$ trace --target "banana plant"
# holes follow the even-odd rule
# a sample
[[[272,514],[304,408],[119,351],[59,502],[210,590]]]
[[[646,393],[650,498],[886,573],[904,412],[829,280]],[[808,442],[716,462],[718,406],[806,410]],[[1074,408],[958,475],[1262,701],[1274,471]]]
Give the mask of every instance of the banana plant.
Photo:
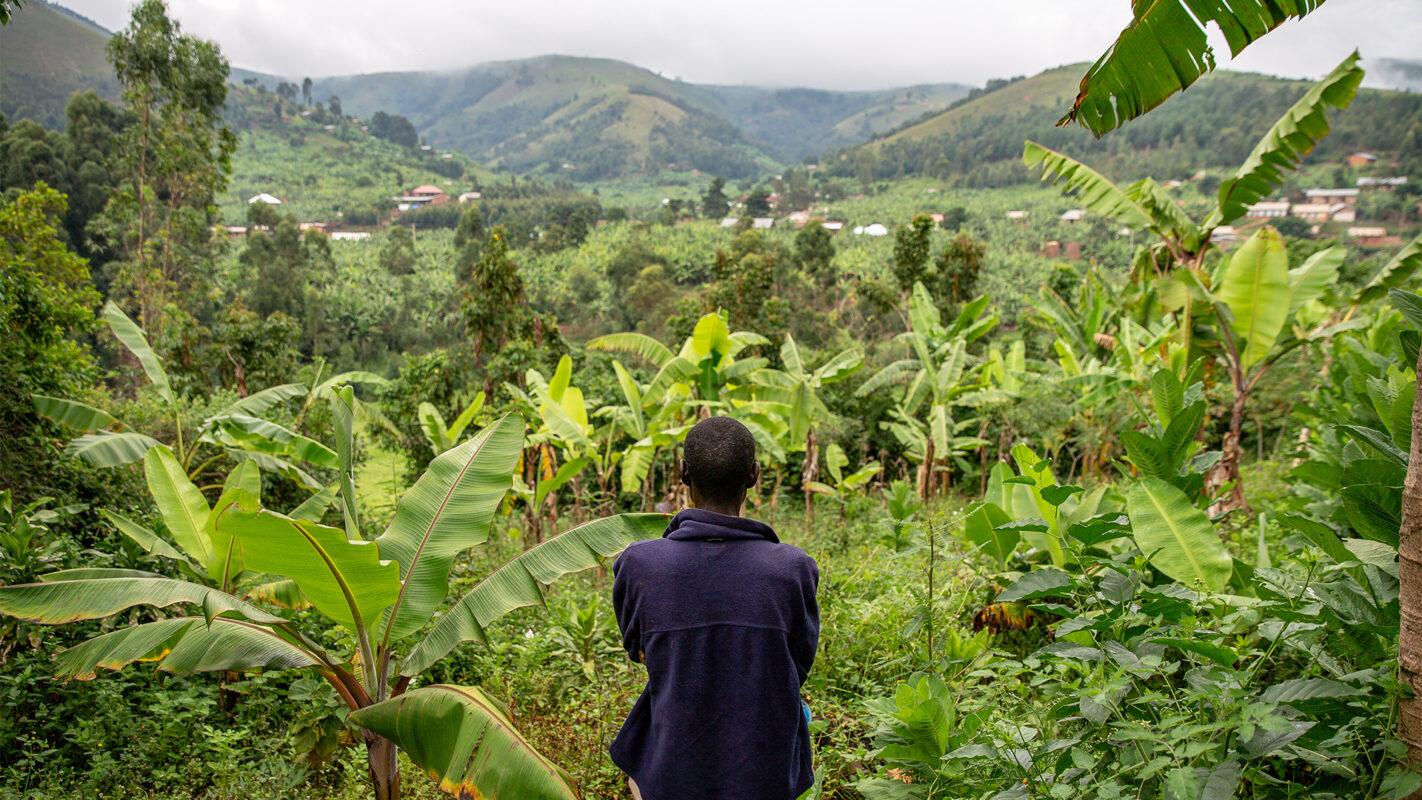
[[[493,798],[573,798],[577,795],[567,775],[536,752],[515,730],[497,702],[473,688],[438,685],[409,689],[424,671],[463,643],[488,641],[488,626],[514,608],[545,603],[542,587],[569,573],[597,566],[633,541],[657,535],[666,523],[665,515],[619,515],[589,522],[548,540],[494,570],[452,605],[446,605],[451,569],[459,554],[488,540],[491,521],[509,487],[523,442],[524,424],[516,415],[507,415],[437,458],[405,495],[383,534],[368,540],[355,517],[351,424],[354,395],[349,386],[336,389],[333,400],[341,465],[345,530],[264,508],[249,484],[228,486],[218,504],[210,508],[167,449],[150,449],[156,487],[154,498],[185,556],[217,585],[125,570],[67,571],[38,583],[0,587],[0,613],[45,625],[106,618],[129,608],[187,606],[190,613],[112,630],[57,655],[59,678],[92,678],[99,668],[120,669],[136,661],[156,662],[158,669],[182,675],[212,671],[310,669],[333,686],[364,730],[369,772],[377,800],[400,798],[399,746],[450,793]],[[229,591],[244,570],[291,579],[311,606],[339,627],[339,644],[311,629]]]
[[[459,443],[465,431],[485,406],[485,392],[479,391],[467,408],[451,423],[446,423],[444,417],[434,405],[428,402],[421,402],[417,408],[421,429],[435,457],[451,449]]]
[[[970,366],[967,345],[990,330],[997,322],[996,314],[984,313],[989,298],[983,296],[965,305],[953,325],[943,326],[937,306],[921,283],[915,283],[909,312],[913,328],[898,338],[906,340],[916,357],[899,360],[882,368],[856,391],[864,397],[893,384],[907,384],[898,406],[889,413],[895,419],[880,424],[904,445],[909,458],[919,465],[918,492],[926,500],[938,486],[937,473],[951,468],[945,466],[956,453],[987,445],[985,439],[958,434],[979,424],[977,418],[954,420],[953,408],[974,407],[1002,399],[990,393],[982,363]]]
[[[871,480],[883,470],[878,461],[870,461],[854,472],[846,474],[843,470],[850,462],[839,443],[832,443],[825,449],[825,461],[826,469],[833,482],[829,484],[815,480],[808,484],[809,491],[828,496],[841,505],[841,517],[846,513],[850,499],[861,494]]]
[[[143,330],[112,301],[104,308],[104,317],[114,335],[141,366],[150,384],[154,387],[172,419],[175,434],[170,451],[189,477],[199,477],[225,455],[254,462],[261,468],[289,477],[311,490],[319,490],[325,485],[310,475],[304,467],[334,468],[338,461],[336,453],[324,445],[259,416],[276,404],[296,398],[306,398],[307,406],[317,399],[326,400],[335,381],[383,381],[380,377],[358,372],[336,377],[310,390],[300,383],[282,384],[248,395],[204,420],[192,438],[185,438],[181,402],[172,389],[161,359],[150,345]],[[64,453],[98,467],[113,467],[142,460],[151,449],[163,445],[158,439],[133,429],[105,411],[75,400],[36,394],[31,397],[37,413],[60,424],[85,433],[69,442]]]
[[[1212,284],[1202,283],[1194,273],[1180,273],[1177,277],[1190,299],[1184,304],[1195,317],[1184,316],[1182,324],[1194,328],[1197,321],[1211,324],[1216,341],[1196,341],[1198,346],[1216,351],[1228,374],[1233,395],[1229,425],[1221,449],[1223,456],[1206,483],[1212,489],[1230,486],[1230,497],[1221,504],[1220,512],[1248,506],[1238,468],[1243,454],[1240,440],[1249,398],[1261,379],[1285,355],[1306,344],[1323,341],[1344,330],[1363,326],[1362,320],[1335,322],[1331,311],[1318,300],[1336,280],[1345,254],[1339,245],[1317,252],[1297,268],[1289,270],[1287,249],[1279,233],[1267,225],[1258,230],[1224,265]]]
[[[1161,185],[1147,177],[1123,189],[1082,163],[1032,141],[1025,142],[1023,158],[1028,167],[1040,167],[1044,181],[1050,179],[1088,209],[1134,230],[1147,230],[1157,238],[1157,245],[1139,252],[1135,276],[1146,279],[1151,271],[1165,273],[1176,267],[1202,271],[1213,230],[1244,217],[1248,206],[1269,196],[1282,185],[1285,171],[1294,169],[1304,157],[1330,130],[1329,109],[1344,110],[1355,97],[1364,72],[1357,64],[1359,56],[1354,51],[1277,120],[1238,169],[1221,182],[1215,208],[1198,224],[1182,211]],[[1151,4],[1150,8],[1179,6],[1180,0]]]
[[[835,416],[819,397],[818,391],[822,386],[845,380],[862,366],[862,356],[854,348],[848,348],[834,355],[818,368],[809,369],[792,336],[788,332],[780,352],[784,370],[760,369],[750,376],[756,386],[754,394],[758,399],[773,403],[776,411],[788,424],[786,432],[789,440],[789,450],[804,449],[801,474],[801,485],[805,495],[807,524],[813,524],[814,503],[812,485],[818,482],[819,455],[815,427],[820,421],[832,420]]]

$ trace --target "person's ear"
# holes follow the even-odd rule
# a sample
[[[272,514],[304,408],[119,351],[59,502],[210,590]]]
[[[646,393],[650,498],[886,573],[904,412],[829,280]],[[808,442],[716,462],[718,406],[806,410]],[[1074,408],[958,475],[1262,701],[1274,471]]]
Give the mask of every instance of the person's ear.
[[[759,481],[761,474],[761,468],[758,461],[754,463],[752,471],[746,484],[746,489],[753,488]]]
[[[686,461],[684,458],[680,460],[680,476],[681,482],[685,485],[690,486],[691,482],[689,478],[689,469]]]

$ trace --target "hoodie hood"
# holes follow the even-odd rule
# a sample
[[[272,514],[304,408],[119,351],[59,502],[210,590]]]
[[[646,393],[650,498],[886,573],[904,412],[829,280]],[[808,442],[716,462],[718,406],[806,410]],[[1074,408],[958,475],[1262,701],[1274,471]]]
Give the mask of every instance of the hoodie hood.
[[[725,515],[705,510],[692,508],[681,511],[670,522],[663,535],[664,538],[676,540],[709,540],[713,539],[734,540],[762,539],[774,543],[780,542],[772,528],[764,523],[743,517]]]

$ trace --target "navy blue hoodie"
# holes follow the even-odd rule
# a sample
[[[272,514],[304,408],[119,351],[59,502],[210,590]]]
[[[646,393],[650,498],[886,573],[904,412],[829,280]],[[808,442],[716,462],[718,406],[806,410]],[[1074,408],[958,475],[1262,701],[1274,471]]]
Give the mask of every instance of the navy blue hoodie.
[[[612,761],[635,780],[644,800],[793,800],[812,785],[811,742],[798,691],[812,666],[818,638],[817,565],[802,549],[780,542],[771,528],[761,522],[691,508],[673,517],[662,539],[634,543],[614,562],[614,605],[625,648],[634,661],[644,652],[648,683],[610,749]]]

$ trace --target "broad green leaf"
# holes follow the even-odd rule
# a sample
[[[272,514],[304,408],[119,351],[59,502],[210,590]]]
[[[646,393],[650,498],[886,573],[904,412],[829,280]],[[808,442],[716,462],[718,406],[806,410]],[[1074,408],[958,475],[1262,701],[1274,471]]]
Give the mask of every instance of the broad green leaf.
[[[564,462],[552,477],[538,481],[535,493],[534,508],[541,508],[543,502],[550,493],[555,493],[565,485],[592,461],[587,457],[579,457]]]
[[[699,319],[687,344],[688,349],[698,363],[711,356],[713,365],[718,367],[725,357],[729,356],[732,346],[729,329],[724,319],[718,314],[713,313],[704,315]]]
[[[1336,282],[1340,268],[1346,255],[1346,248],[1336,245],[1313,254],[1300,266],[1288,272],[1291,289],[1289,315],[1293,316],[1300,308],[1310,301],[1319,297],[1328,286]]]
[[[615,375],[634,423],[635,437],[645,436],[646,426],[642,410],[642,396],[637,384],[620,362],[613,360],[612,364]]]
[[[259,466],[250,461],[242,461],[225,477],[223,485],[223,494],[238,489],[246,492],[259,500],[261,496],[261,478]]]
[[[339,464],[338,454],[324,445],[309,438],[293,432],[275,423],[239,413],[219,418],[216,423],[222,433],[228,436],[242,448],[290,458],[327,468],[337,468]]]
[[[922,336],[927,336],[941,328],[941,315],[936,303],[926,288],[921,282],[915,282],[910,299],[910,313],[911,331]]]
[[[1247,371],[1270,353],[1285,325],[1289,313],[1291,292],[1287,267],[1288,255],[1282,238],[1275,229],[1266,226],[1262,228],[1231,256],[1216,294],[1234,318],[1230,324],[1243,369]]]
[[[394,641],[410,634],[425,624],[447,594],[449,572],[456,554],[487,539],[493,515],[512,482],[512,474],[522,450],[524,424],[521,418],[511,413],[490,425],[475,436],[432,461],[428,469],[403,497],[388,528],[377,540],[382,557],[394,559],[399,566],[400,579],[397,598],[386,620],[382,641]]]
[[[335,387],[343,385],[363,385],[384,386],[389,385],[390,381],[382,376],[369,372],[357,370],[353,370],[334,375],[313,389],[308,399],[308,404],[325,399],[334,391]]]
[[[333,484],[318,491],[287,514],[294,519],[318,522],[323,518],[327,510],[339,491],[339,484]]]
[[[787,332],[785,340],[780,351],[781,359],[790,374],[802,380],[806,377],[805,366],[798,349],[791,334]]]
[[[548,396],[555,402],[561,402],[564,394],[569,388],[571,381],[572,361],[570,356],[564,355],[560,359],[555,369],[554,375],[548,384]]]
[[[399,590],[398,566],[380,559],[377,546],[370,542],[350,542],[342,530],[303,520],[296,520],[259,508],[251,496],[245,496],[223,512],[216,525],[239,543],[243,560],[249,569],[293,579],[310,602],[323,613],[352,632],[370,626],[380,613],[394,602]]]
[[[832,443],[826,448],[824,457],[827,470],[837,485],[843,481],[842,468],[848,464],[849,460],[839,443]]]
[[[1399,251],[1371,278],[1360,293],[1356,302],[1360,304],[1380,298],[1391,289],[1401,286],[1422,264],[1422,235],[1421,233]]]
[[[814,376],[822,383],[828,384],[840,381],[857,371],[863,365],[863,358],[859,352],[852,348],[848,348],[831,357],[826,363],[814,371]]]
[[[597,350],[625,352],[640,356],[650,362],[659,369],[665,366],[674,356],[671,350],[651,337],[640,333],[625,332],[607,335],[590,340],[585,347],[590,350]]]
[[[318,662],[310,653],[272,629],[246,621],[221,618],[208,621],[201,617],[180,617],[128,627],[94,638],[62,652],[56,658],[56,676],[65,679],[92,679],[98,668],[117,670],[136,661],[158,662],[158,669],[182,675],[213,671],[257,669],[288,669],[315,666]]]
[[[111,300],[106,306],[103,313],[115,335],[134,357],[138,359],[146,375],[170,407],[175,401],[169,382],[160,360],[150,346],[143,330],[135,323]]]
[[[972,544],[982,549],[1004,566],[1019,543],[1021,535],[1018,531],[1008,530],[998,530],[998,526],[1011,522],[1011,517],[1002,508],[992,503],[983,503],[968,516],[965,525],[965,537]]]
[[[159,576],[143,577],[117,577],[65,580],[49,580],[55,576],[47,576],[47,582],[0,587],[0,612],[32,622],[52,625],[106,617],[135,606],[167,607],[179,604],[196,605],[203,608],[205,615],[238,615],[262,624],[280,624],[283,620],[235,597],[208,586]],[[73,570],[60,575],[79,577]]]
[[[351,385],[342,385],[332,389],[330,399],[335,425],[335,439],[344,525],[348,539],[355,541],[362,540],[359,522],[359,505],[355,489],[355,457],[354,424],[356,399]]]
[[[400,661],[400,674],[412,676],[420,674],[463,642],[486,641],[485,627],[516,608],[543,604],[543,587],[565,575],[597,566],[620,552],[633,542],[658,536],[664,531],[669,518],[666,514],[624,514],[592,521],[573,528],[532,548],[490,573],[443,615],[424,638]]]
[[[102,431],[81,436],[69,442],[64,451],[64,455],[78,458],[96,467],[111,467],[140,461],[150,449],[162,446],[161,442],[143,434],[129,431],[122,432]]]
[[[1064,572],[1051,568],[1029,571],[997,596],[997,603],[1018,602],[1046,597],[1065,597],[1070,595],[1074,586],[1072,579]]]
[[[447,433],[450,438],[450,445],[457,443],[465,430],[485,404],[485,392],[479,391],[469,405],[448,427]]]
[[[299,610],[311,607],[311,605],[305,598],[296,582],[290,579],[281,579],[245,587],[244,598],[251,600],[270,603],[285,608]]]
[[[1159,369],[1151,378],[1151,387],[1154,405],[1157,415],[1162,425],[1168,426],[1175,415],[1179,413],[1184,407],[1184,387],[1176,374],[1169,369]]]
[[[1063,193],[1074,193],[1075,201],[1091,211],[1114,220],[1128,227],[1143,229],[1155,227],[1156,223],[1144,208],[1108,179],[1075,159],[1031,141],[1026,141],[1022,160],[1029,168],[1040,166],[1043,180],[1051,179],[1054,184],[1060,184]]]
[[[1058,125],[1078,122],[1098,137],[1153,109],[1215,67],[1215,57],[1206,37],[1205,26],[1212,22],[1218,25],[1234,55],[1290,18],[1300,18],[1319,6],[1324,0],[1234,0],[1228,4],[1202,0],[1138,0],[1132,3],[1133,19],[1083,77],[1077,99]]]
[[[182,467],[166,446],[151,448],[144,458],[144,468],[148,486],[165,524],[179,547],[205,570],[210,569],[214,561],[214,553],[207,533],[210,509],[203,495],[188,478]]]
[[[1283,681],[1271,686],[1262,693],[1260,699],[1264,702],[1270,703],[1289,704],[1321,699],[1332,699],[1365,696],[1367,692],[1344,683],[1326,678],[1297,678]]]
[[[417,417],[422,430],[435,455],[442,453],[452,445],[444,419],[437,409],[430,402],[421,402],[417,408]]]
[[[1363,70],[1357,66],[1358,55],[1356,51],[1347,57],[1327,76],[1313,87],[1273,125],[1234,174],[1222,181],[1218,194],[1218,203],[1201,228],[1207,232],[1220,225],[1227,225],[1243,216],[1249,206],[1269,196],[1282,184],[1284,172],[1295,168],[1301,161],[1330,130],[1328,108],[1345,109],[1353,100],[1363,76]],[[1301,6],[1314,4],[1315,0],[1283,0],[1281,6]],[[1244,0],[1247,5],[1261,0]]]
[[[498,704],[475,688],[438,684],[413,690],[398,697],[368,706],[352,713],[350,719],[370,731],[395,743],[410,759],[438,782],[443,791],[461,797],[495,800],[575,800],[580,797],[567,773],[537,752],[516,730]]]
[[[1146,477],[1131,488],[1127,495],[1127,507],[1137,545],[1150,559],[1150,563],[1166,575],[1188,585],[1201,584],[1213,591],[1222,591],[1231,574],[1232,560],[1207,516],[1192,505],[1179,489],[1159,478]]]
[[[118,423],[116,419],[103,410],[76,401],[32,393],[31,398],[37,413],[59,424],[82,431],[96,431]]]
[[[176,548],[147,528],[123,516],[102,508],[99,513],[110,521],[122,534],[136,543],[144,552],[187,563],[188,558]]]
[[[1149,640],[1154,643],[1163,644],[1184,651],[1194,653],[1226,667],[1231,667],[1239,660],[1239,654],[1234,650],[1197,639],[1189,639],[1166,637],[1158,637]]]
[[[1390,289],[1388,295],[1390,304],[1399,311],[1410,324],[1417,328],[1422,329],[1422,295],[1399,289]]]
[[[207,420],[211,421],[235,414],[242,414],[250,416],[259,416],[274,406],[286,400],[306,396],[307,388],[299,383],[290,383],[275,386],[259,391],[237,401]]]

